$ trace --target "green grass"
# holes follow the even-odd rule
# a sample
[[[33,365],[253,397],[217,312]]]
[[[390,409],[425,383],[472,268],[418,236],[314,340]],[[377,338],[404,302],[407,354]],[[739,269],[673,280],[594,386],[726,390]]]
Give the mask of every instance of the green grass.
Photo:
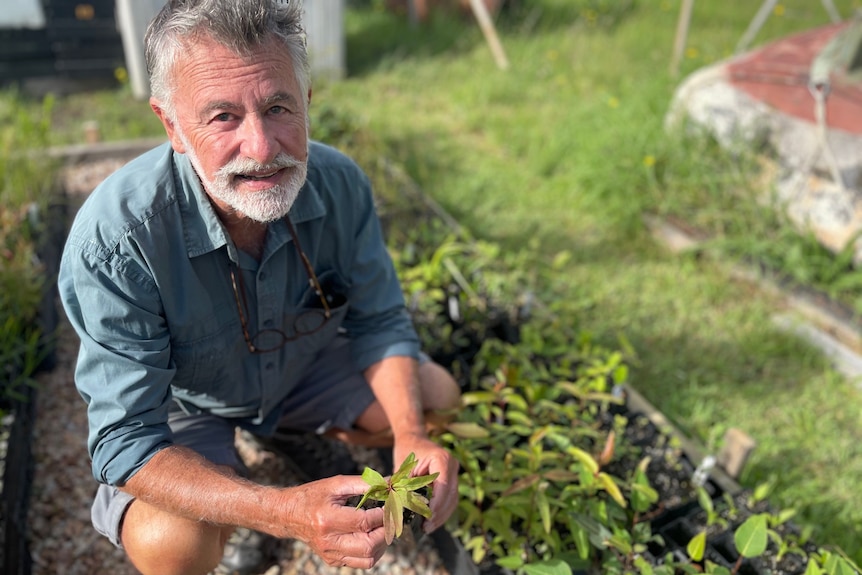
[[[333,113],[353,127],[338,140],[373,173],[377,156],[384,155],[402,165],[421,187],[478,236],[515,249],[535,244],[540,259],[568,250],[572,257],[557,279],[576,314],[570,319],[603,343],[614,346],[620,336],[632,343],[632,384],[691,436],[713,446],[727,427],[739,427],[754,437],[758,445],[740,481],[750,487],[774,477],[773,503],[799,510],[798,522],[815,524],[818,541],[839,544],[862,562],[862,507],[855,505],[862,468],[862,399],[853,384],[839,377],[818,352],[774,327],[770,318],[781,306],[749,286],[732,281],[710,261],[672,255],[651,240],[640,219],[644,211],[680,215],[717,235],[731,253],[759,253],[803,268],[844,269],[829,256],[790,234],[782,221],[751,203],[755,166],[750,159],[729,157],[706,139],[683,138],[663,131],[663,120],[675,87],[685,74],[730,55],[760,3],[697,0],[681,77],[667,72],[680,1],[521,0],[520,7],[500,17],[496,23],[512,68],[498,71],[477,26],[441,13],[418,29],[367,2],[353,2],[347,16],[349,78],[315,87],[312,130],[330,131]],[[59,143],[79,140],[81,122],[98,119],[107,138],[123,138],[161,133],[145,103],[131,101],[126,89],[66,99],[55,108]],[[820,1],[786,0],[757,37],[758,43],[828,21]],[[860,5],[859,0],[836,1],[844,16]]]

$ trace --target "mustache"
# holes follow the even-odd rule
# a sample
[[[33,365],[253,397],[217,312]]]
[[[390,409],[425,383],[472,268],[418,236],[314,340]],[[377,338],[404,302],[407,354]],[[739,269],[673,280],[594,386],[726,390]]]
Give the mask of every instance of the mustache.
[[[270,163],[265,164],[261,164],[249,158],[237,158],[229,162],[220,168],[216,174],[217,177],[231,177],[244,174],[258,172],[266,172],[275,171],[286,168],[294,168],[304,166],[305,162],[298,159],[284,152],[280,152]]]

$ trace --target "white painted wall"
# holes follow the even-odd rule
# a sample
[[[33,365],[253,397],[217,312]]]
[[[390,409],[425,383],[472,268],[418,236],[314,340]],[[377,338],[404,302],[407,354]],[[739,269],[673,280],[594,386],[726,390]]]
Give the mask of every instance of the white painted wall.
[[[313,77],[333,81],[342,79],[345,75],[346,64],[345,59],[344,0],[304,0],[304,24],[308,40],[309,57]]]
[[[131,89],[134,97],[140,99],[145,99],[149,97],[149,82],[145,59],[143,41],[147,26],[165,4],[165,0],[116,0],[116,15],[122,38],[127,71]]]
[[[0,12],[0,28],[32,28],[37,29],[45,27],[46,21],[40,0],[3,0]]]

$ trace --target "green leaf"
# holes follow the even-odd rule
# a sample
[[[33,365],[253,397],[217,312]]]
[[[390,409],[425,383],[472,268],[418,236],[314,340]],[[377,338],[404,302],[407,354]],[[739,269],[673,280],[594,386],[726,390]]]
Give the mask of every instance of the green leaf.
[[[768,497],[774,486],[771,481],[769,482],[761,483],[755,487],[752,494],[752,498],[755,502],[764,500]]]
[[[584,465],[590,473],[594,475],[598,473],[599,469],[599,465],[590,454],[574,446],[570,446],[565,450],[568,454],[574,457]]]
[[[641,575],[654,575],[654,571],[652,567],[646,559],[641,556],[637,556],[634,561],[634,564],[640,574]]]
[[[495,563],[499,566],[511,570],[517,570],[523,565],[523,561],[521,557],[517,555],[511,555],[498,559]]]
[[[483,427],[475,423],[457,422],[447,424],[447,430],[457,437],[463,439],[480,439],[489,437],[490,435],[489,431]]]
[[[821,568],[813,558],[809,557],[804,575],[823,575],[823,571]]]
[[[545,533],[550,533],[552,525],[551,516],[550,505],[544,490],[540,488],[536,492],[536,502],[538,506],[544,529]]]
[[[589,532],[579,523],[570,519],[569,522],[569,528],[570,536],[578,553],[580,559],[585,560],[589,558],[590,552]]]
[[[527,564],[523,566],[524,572],[528,575],[572,575],[571,567],[564,561],[557,559],[551,559],[551,560]]]
[[[830,555],[827,559],[825,566],[825,572],[829,575],[855,575],[856,571],[852,567],[846,560],[839,556],[830,554]]]
[[[465,392],[462,396],[462,406],[468,406],[484,403],[493,403],[497,401],[498,395],[489,391],[474,391],[470,392]]]
[[[777,516],[775,516],[772,522],[774,526],[779,525],[785,523],[791,519],[796,515],[796,510],[792,509],[787,509],[779,512]]]
[[[707,561],[706,564],[707,567],[706,572],[712,575],[732,575],[731,570],[723,566],[718,565],[710,561]]]
[[[400,497],[393,493],[393,496],[388,497],[384,505],[384,530],[386,543],[391,544],[393,540],[401,535],[403,530],[403,505]]]
[[[466,542],[465,549],[472,552],[472,558],[474,563],[479,564],[484,558],[486,554],[485,540],[482,535],[477,535]]]
[[[706,546],[706,531],[701,531],[690,540],[686,548],[688,554],[691,559],[695,561],[701,561],[704,555]]]
[[[522,396],[513,393],[506,396],[505,400],[508,405],[516,409],[523,411],[528,411],[528,406],[527,402]]]
[[[432,474],[413,477],[402,481],[398,482],[397,486],[411,491],[415,491],[430,484],[439,476],[439,471]]]
[[[403,503],[404,507],[426,518],[427,519],[431,517],[431,511],[428,505],[428,500],[424,497],[412,491],[404,491]]]
[[[370,467],[366,467],[362,474],[362,479],[368,484],[372,487],[389,487],[387,482],[380,473]]]
[[[417,463],[415,454],[411,452],[402,463],[397,471],[393,475],[390,482],[391,484],[399,483],[407,479]]]
[[[617,503],[621,507],[625,508],[627,504],[618,486],[612,477],[606,473],[602,472],[598,474],[597,478],[604,489]]]
[[[609,548],[615,549],[626,556],[630,555],[633,551],[633,547],[629,539],[630,535],[627,533],[623,534],[616,534],[609,538],[605,543]]]
[[[697,497],[700,505],[709,517],[714,511],[714,506],[710,495],[704,488],[699,486],[697,489]]]
[[[744,557],[749,558],[756,557],[764,553],[768,544],[767,527],[767,518],[766,514],[751,515],[734,533],[734,539],[738,552]]]
[[[356,507],[358,509],[362,507],[368,499],[379,501],[384,501],[388,498],[389,492],[388,484],[383,486],[377,486],[369,488],[358,503]]]
[[[657,502],[659,497],[658,492],[650,486],[636,483],[631,485],[631,493],[630,497],[632,504],[634,510],[640,513],[647,511],[651,506],[653,504]]]
[[[518,411],[508,410],[506,413],[507,420],[513,424],[520,424],[531,429],[531,431],[534,426],[534,422],[529,416],[522,412]]]

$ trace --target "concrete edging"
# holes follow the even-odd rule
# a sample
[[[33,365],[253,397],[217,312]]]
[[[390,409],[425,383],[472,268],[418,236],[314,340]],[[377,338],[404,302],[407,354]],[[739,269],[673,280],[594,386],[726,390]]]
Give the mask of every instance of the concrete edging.
[[[811,288],[795,286],[776,272],[757,265],[732,263],[728,267],[728,276],[754,285],[766,293],[781,299],[793,313],[789,315],[776,313],[774,319],[777,326],[781,329],[798,335],[822,351],[839,371],[851,380],[857,388],[862,389],[862,320],[856,312],[833,300],[827,295]],[[708,239],[706,235],[669,220],[647,214],[643,219],[655,239],[674,253],[697,252]]]

